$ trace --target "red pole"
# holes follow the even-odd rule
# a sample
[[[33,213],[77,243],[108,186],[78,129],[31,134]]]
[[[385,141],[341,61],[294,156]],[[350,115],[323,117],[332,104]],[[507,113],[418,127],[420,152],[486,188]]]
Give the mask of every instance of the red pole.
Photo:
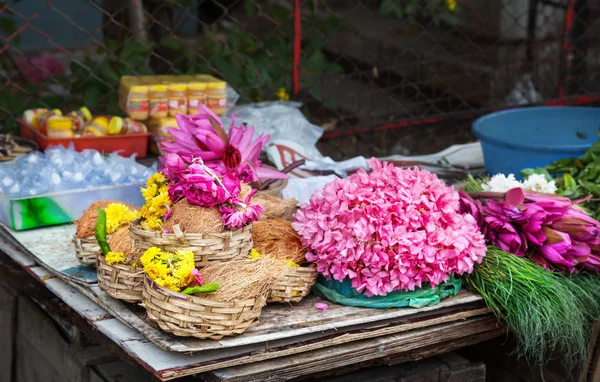
[[[300,82],[299,67],[301,51],[301,19],[300,4],[300,0],[295,0],[294,5],[294,35],[293,58],[293,91],[294,95],[298,94],[300,87]]]

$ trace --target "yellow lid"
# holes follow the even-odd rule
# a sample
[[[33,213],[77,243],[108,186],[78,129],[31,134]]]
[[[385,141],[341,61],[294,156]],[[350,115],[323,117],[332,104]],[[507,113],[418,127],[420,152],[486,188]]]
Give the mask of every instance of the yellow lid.
[[[120,133],[122,129],[123,123],[123,119],[119,117],[112,117],[110,121],[108,127],[108,133],[111,135],[115,135]]]
[[[224,82],[214,82],[206,84],[206,88],[209,89],[225,89],[226,87],[226,83]]]
[[[105,128],[105,129],[109,127],[108,126],[109,121],[107,117],[99,116],[101,117],[97,117],[92,120],[92,124],[97,124]]]
[[[129,90],[130,90],[130,93],[148,93],[148,88],[147,86],[137,85],[135,86],[131,86]]]
[[[183,83],[172,83],[168,85],[168,89],[171,91],[185,91],[187,88],[187,84]]]
[[[213,76],[205,74],[195,75],[196,80],[203,82],[211,82],[216,80]]]
[[[158,85],[150,85],[149,87],[149,91],[152,92],[166,92],[167,90],[167,85],[160,85],[156,84]]]
[[[150,120],[150,124],[154,127],[176,127],[177,125],[177,120],[173,117],[167,117],[163,118],[158,118],[152,119]]]
[[[156,83],[158,79],[158,77],[153,75],[146,75],[138,77],[140,81],[146,84]]]
[[[55,130],[71,130],[73,126],[72,120],[71,120],[67,118],[57,118],[53,119],[49,119],[48,122],[48,129]]]
[[[92,119],[92,115],[88,108],[84,106],[80,108],[80,110],[84,116],[87,121],[90,121]]]
[[[204,90],[207,88],[207,84],[202,82],[192,82],[188,83],[188,89],[191,90]]]

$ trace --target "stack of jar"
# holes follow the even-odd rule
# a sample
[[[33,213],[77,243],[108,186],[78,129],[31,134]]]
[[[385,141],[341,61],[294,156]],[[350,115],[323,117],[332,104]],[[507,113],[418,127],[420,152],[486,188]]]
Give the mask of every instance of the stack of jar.
[[[159,119],[169,117],[173,117],[177,114],[197,114],[199,104],[207,106],[217,115],[225,115],[227,102],[226,89],[226,83],[209,75],[199,75],[193,76],[185,75],[175,76],[166,75],[162,76],[121,76],[120,93],[120,105],[122,109],[131,119],[138,120]]]
[[[35,130],[53,139],[67,139],[93,136],[97,137],[111,135],[120,135],[143,134],[147,133],[147,128],[143,123],[127,118],[104,116],[100,116],[93,118],[89,110],[85,106],[64,115],[57,109],[52,110],[44,109],[32,109],[24,112],[23,118],[26,123]]]

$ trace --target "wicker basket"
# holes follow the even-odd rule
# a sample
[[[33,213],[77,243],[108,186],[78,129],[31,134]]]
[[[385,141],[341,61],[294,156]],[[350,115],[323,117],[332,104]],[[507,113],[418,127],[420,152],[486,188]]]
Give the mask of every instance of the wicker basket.
[[[143,292],[143,302],[149,318],[157,323],[162,330],[177,336],[192,337],[203,339],[220,339],[224,337],[243,333],[248,328],[257,323],[263,307],[266,303],[266,296],[260,296],[256,298],[247,300],[235,300],[229,302],[210,300],[194,296],[184,295],[159,286],[146,275]]]
[[[74,237],[73,242],[75,246],[76,254],[77,261],[81,264],[86,265],[95,265],[97,260],[98,255],[101,253],[101,249],[95,237],[91,235],[91,237],[84,238]]]
[[[301,301],[310,291],[317,279],[318,273],[315,266],[310,266],[306,267],[290,267],[287,273],[275,283],[271,290],[268,302],[280,302],[282,303],[297,302]]]
[[[101,289],[114,298],[122,300],[127,302],[134,303],[142,301],[142,295],[144,279],[144,271],[140,268],[135,268],[127,265],[117,264],[109,265],[105,260],[104,256],[98,256],[97,263],[98,282]]]
[[[193,234],[189,233],[171,234],[163,234],[160,232],[148,231],[144,230],[138,225],[132,225],[130,233],[134,241],[134,248],[144,251],[151,247],[157,247],[164,251],[172,252],[183,249],[192,251],[194,254],[194,259],[196,267],[202,267],[207,265],[211,262],[224,262],[233,260],[237,258],[246,258],[250,253],[253,246],[252,235],[252,226],[251,224],[241,229],[224,233],[208,234]]]

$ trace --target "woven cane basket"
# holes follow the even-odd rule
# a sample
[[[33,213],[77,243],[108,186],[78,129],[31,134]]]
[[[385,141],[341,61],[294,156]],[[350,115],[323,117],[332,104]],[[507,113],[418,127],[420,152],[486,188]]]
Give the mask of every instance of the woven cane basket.
[[[179,336],[203,339],[220,339],[224,337],[243,333],[248,328],[258,323],[258,318],[266,301],[266,296],[260,296],[256,298],[246,300],[222,301],[210,300],[199,297],[181,294],[159,286],[146,275],[143,292],[143,303],[146,309],[148,318],[156,322],[163,331]]]
[[[84,238],[74,237],[73,242],[75,247],[76,253],[76,257],[78,262],[83,265],[96,265],[97,258],[101,251],[100,247],[95,237],[91,235],[91,237]]]
[[[212,262],[224,262],[233,260],[237,258],[244,258],[248,256],[253,246],[252,235],[252,226],[251,224],[242,229],[213,234],[195,234],[191,233],[169,234],[164,234],[160,232],[148,231],[144,230],[138,225],[132,225],[130,229],[130,234],[134,241],[134,247],[138,250],[145,251],[151,247],[157,247],[164,251],[171,252],[179,250],[191,250],[194,254],[194,262],[197,267],[203,267]]]
[[[318,273],[315,266],[311,266],[307,267],[289,267],[288,272],[275,283],[272,287],[268,302],[278,302],[282,303],[297,302],[301,301],[310,291],[317,279]]]
[[[103,256],[98,256],[97,263],[97,267],[98,281],[100,288],[112,297],[121,300],[132,303],[141,302],[144,282],[144,273],[142,268],[135,268],[127,265],[119,264],[109,265]]]

